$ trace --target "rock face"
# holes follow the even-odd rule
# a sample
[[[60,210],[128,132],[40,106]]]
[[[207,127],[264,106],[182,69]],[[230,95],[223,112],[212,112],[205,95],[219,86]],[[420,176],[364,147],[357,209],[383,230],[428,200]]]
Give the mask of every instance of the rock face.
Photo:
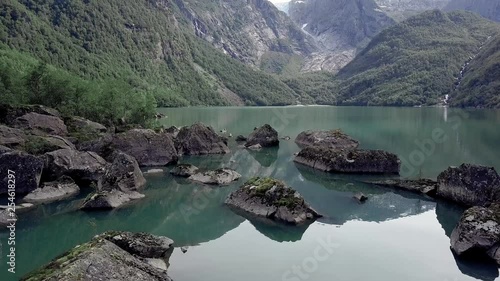
[[[500,266],[500,204],[493,204],[488,208],[477,206],[469,209],[465,211],[458,224],[451,234],[451,248],[457,255],[472,258],[476,257],[487,256],[494,260]]]
[[[353,139],[349,136],[340,130],[332,130],[328,131],[306,131],[299,134],[296,139],[295,142],[302,148],[310,146],[320,147],[334,149],[347,149],[356,148],[359,146],[359,142]]]
[[[46,160],[46,166],[44,170],[44,176],[48,179],[56,179],[64,175],[69,176],[78,182],[98,182],[98,181],[104,173],[107,162],[94,152],[84,152],[68,149],[63,149],[45,154]]]
[[[253,131],[249,136],[245,145],[246,147],[250,147],[256,145],[260,145],[263,147],[269,147],[278,146],[279,144],[278,132],[269,125],[265,123],[265,125]]]
[[[224,142],[223,138],[216,134],[212,127],[200,123],[196,123],[189,127],[183,127],[178,134],[175,140],[176,147],[179,155],[196,155],[219,154],[225,154],[231,152]]]
[[[393,174],[399,174],[400,166],[400,161],[396,155],[388,152],[377,150],[336,150],[314,147],[307,147],[300,152],[294,159],[295,162],[326,172],[351,173]]]
[[[15,122],[16,127],[28,130],[32,133],[38,135],[46,135],[44,134],[65,136],[68,132],[67,128],[63,120],[58,117],[41,114],[32,112],[17,118]]]
[[[120,150],[136,159],[140,166],[144,167],[155,166],[164,166],[177,163],[178,159],[177,152],[175,148],[174,143],[170,135],[166,133],[160,134],[156,133],[152,130],[142,129],[135,129],[118,134],[112,138],[111,147],[115,150]]]
[[[199,169],[195,166],[190,164],[180,164],[178,165],[170,171],[171,174],[175,176],[184,177],[189,177],[197,173]]]
[[[255,178],[250,180],[239,189],[229,195],[225,202],[229,206],[256,216],[265,218],[280,222],[297,225],[313,221],[321,216],[307,204],[298,192],[287,186],[281,181],[269,178]]]
[[[289,13],[292,20],[306,33],[313,37],[319,50],[308,57],[302,70],[305,71],[317,71],[322,70],[336,72],[350,62],[355,56],[357,51],[365,47],[372,38],[385,28],[392,25],[396,22],[379,9],[378,5],[372,0],[335,1],[327,0],[292,0],[290,3]]]
[[[500,22],[500,2],[496,1],[486,0],[448,0],[448,5],[443,9],[447,11],[460,10],[464,10],[474,12],[479,14],[484,17],[497,22]]]
[[[0,124],[0,145],[17,148],[18,147],[22,146],[25,142],[26,136],[21,130],[13,128],[8,127]]]
[[[168,261],[173,241],[166,237],[158,236],[154,236],[147,234],[136,234],[124,232],[110,232],[98,236],[89,242],[82,245],[78,246],[56,259],[46,266],[24,277],[24,280],[35,281],[47,281],[51,280],[68,281],[76,280],[74,276],[79,276],[80,279],[92,281],[107,280],[125,281],[129,280],[140,281],[171,281],[167,274],[166,270],[154,266],[147,262],[150,258],[159,258]]]
[[[453,201],[466,206],[485,206],[494,202],[500,202],[500,177],[497,173],[494,168],[468,164],[464,164],[459,167],[451,167],[449,168],[438,176],[438,181],[439,185],[437,191],[437,196]]]
[[[32,155],[17,151],[12,151],[0,155],[0,171],[1,175],[0,194],[6,194],[8,191],[8,170],[11,170],[15,172],[15,192],[18,194],[26,194],[38,188],[40,183],[42,173],[44,166],[44,162],[43,160]]]
[[[42,187],[35,190],[25,196],[23,200],[27,202],[36,203],[47,203],[62,200],[70,197],[75,195],[79,193],[80,189],[73,179],[67,176],[64,176],[57,180],[58,181],[44,183]]]
[[[241,175],[235,171],[231,169],[225,168],[221,168],[223,169],[218,169],[214,171],[209,171],[205,172],[197,173],[189,177],[189,179],[198,182],[206,184],[219,185],[223,185],[228,184],[241,178]]]
[[[370,183],[382,186],[395,188],[423,194],[428,195],[432,197],[436,196],[436,193],[438,188],[438,184],[436,181],[429,179],[410,180],[390,179],[391,180],[375,181]]]
[[[114,160],[112,164],[107,166],[104,176],[100,179],[98,189],[101,191],[110,191],[116,189],[124,192],[140,190],[146,184],[146,180],[143,175],[136,160],[133,157],[122,152],[116,152],[113,156]]]

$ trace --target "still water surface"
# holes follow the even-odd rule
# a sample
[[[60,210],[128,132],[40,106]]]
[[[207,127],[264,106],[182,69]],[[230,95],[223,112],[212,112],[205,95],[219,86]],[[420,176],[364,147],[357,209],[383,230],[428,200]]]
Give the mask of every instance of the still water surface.
[[[163,125],[185,126],[200,121],[212,126],[218,131],[225,129],[234,135],[247,135],[257,126],[267,123],[278,129],[280,136],[290,136],[292,141],[281,141],[280,148],[252,152],[238,148],[234,140],[230,139],[231,155],[184,158],[180,161],[205,168],[232,167],[243,175],[243,179],[226,187],[214,188],[171,177],[168,173],[148,176],[147,198],[134,205],[110,212],[85,213],[77,210],[80,199],[85,197],[85,193],[72,201],[42,206],[20,218],[17,231],[17,275],[6,274],[6,232],[0,233],[2,245],[0,280],[14,280],[97,234],[109,230],[143,231],[172,238],[178,247],[191,246],[185,255],[177,247],[170,260],[169,274],[177,281],[292,280],[338,281],[357,280],[437,280],[500,280],[498,269],[494,266],[456,260],[449,248],[449,236],[463,209],[457,206],[417,195],[362,183],[371,177],[326,174],[293,164],[293,154],[300,150],[292,140],[303,130],[340,128],[361,142],[361,148],[386,150],[398,154],[404,161],[403,175],[410,178],[427,177],[435,178],[445,168],[465,162],[493,166],[500,170],[500,111],[429,108],[289,107],[281,108],[198,108],[160,109],[167,117]],[[269,176],[284,180],[301,193],[324,218],[308,226],[292,228],[246,219],[234,213],[223,205],[224,198],[245,180],[255,176]],[[359,190],[370,197],[367,203],[359,204],[351,198]],[[440,141],[436,142],[432,136],[439,133]]]

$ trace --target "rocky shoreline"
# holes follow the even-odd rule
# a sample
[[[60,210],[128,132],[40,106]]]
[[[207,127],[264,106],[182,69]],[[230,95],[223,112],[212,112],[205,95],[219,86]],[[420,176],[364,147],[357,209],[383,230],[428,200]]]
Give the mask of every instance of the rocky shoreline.
[[[124,207],[146,197],[142,192],[147,182],[140,168],[172,166],[171,174],[200,184],[222,186],[238,181],[242,176],[236,171],[226,167],[208,170],[184,163],[178,164],[183,156],[227,154],[231,152],[228,145],[229,138],[219,135],[212,127],[199,123],[186,127],[155,130],[139,128],[119,128],[109,127],[78,117],[63,117],[56,110],[40,106],[0,106],[0,171],[14,170],[18,172],[16,195],[26,204],[43,204],[67,199],[77,195],[83,188],[92,191],[78,206],[82,211],[109,210]],[[493,168],[467,164],[456,167],[450,167],[439,175],[436,180],[428,179],[413,180],[394,178],[369,182],[370,184],[404,190],[469,207],[452,234],[451,245],[454,253],[465,258],[478,255],[489,258],[500,265],[500,207],[500,177]],[[28,276],[25,280],[69,280],[73,274],[88,274],[81,268],[89,262],[96,262],[96,272],[111,270],[101,275],[114,274],[115,280],[126,280],[128,273],[138,270],[138,280],[170,280],[165,270],[154,266],[150,259],[165,258],[172,244],[168,238],[149,235],[113,232],[103,234],[70,252],[39,271]],[[306,131],[299,134],[295,141],[302,150],[293,158],[295,163],[330,173],[399,175],[401,162],[397,155],[386,151],[361,149],[358,141],[339,130],[324,131]],[[256,177],[249,180],[226,198],[225,204],[244,218],[255,217],[275,223],[296,226],[311,223],[322,216],[309,205],[299,193],[280,180]],[[279,146],[280,138],[277,131],[267,124],[250,133],[248,137],[238,136],[235,141],[240,144],[241,149],[248,149],[253,153]],[[0,210],[0,227],[5,227],[12,216],[8,210]],[[370,199],[361,193],[352,193],[359,203]],[[8,193],[5,179],[0,187],[0,195]],[[110,261],[110,255],[118,255],[120,259]],[[150,169],[156,173],[163,173],[164,169]],[[70,262],[61,263],[65,259]]]

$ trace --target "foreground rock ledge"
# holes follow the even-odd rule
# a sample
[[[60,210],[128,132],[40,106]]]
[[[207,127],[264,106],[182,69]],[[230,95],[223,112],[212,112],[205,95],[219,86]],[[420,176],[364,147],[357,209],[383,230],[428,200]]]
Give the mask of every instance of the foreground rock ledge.
[[[457,255],[475,259],[484,257],[488,257],[492,259],[500,266],[500,204],[493,204],[489,207],[474,207],[465,211],[458,224],[451,234],[451,248]]]
[[[225,202],[229,206],[246,212],[252,215],[290,224],[298,225],[313,221],[322,216],[309,206],[298,192],[287,186],[284,182],[270,178],[254,178],[245,183],[241,188],[229,195]]]
[[[316,131],[309,130],[303,132],[298,135],[295,141],[298,146],[304,148],[310,146],[320,147],[332,149],[349,149],[358,148],[359,142],[353,139],[349,136],[340,130]]]
[[[104,280],[129,281],[127,280],[142,281],[170,281],[166,271],[158,267],[152,265],[151,259],[160,259],[161,262],[167,263],[172,249],[173,241],[166,237],[152,235],[143,233],[115,232],[109,232],[98,236],[89,242],[76,247],[53,261],[49,264],[23,278],[22,280],[33,281],[44,281],[55,280],[62,281],[85,280],[93,281]]]
[[[307,147],[298,154],[294,160],[296,162],[313,168],[319,170],[327,172],[350,173],[394,174],[399,174],[400,166],[400,159],[394,154],[379,150],[360,150],[356,149],[350,150],[337,150],[318,147]]]

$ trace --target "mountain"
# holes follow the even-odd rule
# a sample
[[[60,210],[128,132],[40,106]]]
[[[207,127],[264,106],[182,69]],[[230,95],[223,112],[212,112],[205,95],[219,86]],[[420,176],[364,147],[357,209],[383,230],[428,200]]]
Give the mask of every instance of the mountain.
[[[500,108],[500,34],[488,39],[477,55],[470,58],[464,66],[463,71],[463,76],[455,92],[452,93],[450,98],[452,105],[456,106],[467,107],[494,108]]]
[[[337,78],[341,80],[337,99],[337,103],[343,105],[391,105],[398,106],[429,105],[438,104],[445,95],[452,93],[454,84],[464,63],[472,56],[478,52],[480,47],[491,37],[499,33],[500,29],[499,25],[472,13],[459,11],[446,13],[436,10],[422,13],[385,30],[375,37],[370,43],[355,59],[339,72]]]
[[[288,1],[286,2],[274,3],[274,4],[279,10],[284,12],[288,14],[289,12],[289,8],[290,2]]]
[[[320,50],[309,56],[302,71],[311,71],[324,70],[334,72],[339,70],[355,57],[357,51],[366,46],[370,40],[372,38],[385,28],[395,24],[394,20],[381,11],[374,0],[356,0],[352,1],[340,0],[333,1],[329,0],[291,0],[289,13],[292,20],[314,39]]]
[[[398,21],[400,21],[428,10],[441,9],[445,8],[449,4],[450,0],[375,0],[375,1],[382,11],[383,11],[388,15]]]
[[[451,0],[448,4],[444,9],[448,11],[459,10],[464,10],[474,12],[479,14],[488,19],[500,22],[500,2],[493,0]]]
[[[286,24],[286,16],[268,2],[259,0],[237,1],[212,1],[150,0],[144,1],[122,0],[106,0],[94,1],[82,0],[68,1],[46,0],[42,1],[20,0],[5,0],[0,3],[0,47],[5,50],[13,49],[27,56],[48,64],[89,81],[114,80],[124,82],[138,91],[153,94],[159,106],[215,105],[240,104],[278,105],[295,103],[296,97],[293,91],[272,76],[265,74],[243,64],[213,47],[220,46],[234,57],[251,64],[253,56],[257,62],[259,56],[251,52],[264,53],[268,50],[290,54],[308,52],[300,40],[301,33],[289,22],[287,26],[281,26],[283,20]],[[190,11],[194,11],[194,15],[202,14],[203,9],[208,9],[199,20],[190,16]],[[239,7],[242,11],[238,11],[232,2],[243,2],[248,5]],[[258,18],[250,28],[248,23]],[[295,34],[298,40],[289,39],[295,37],[288,32]]]

